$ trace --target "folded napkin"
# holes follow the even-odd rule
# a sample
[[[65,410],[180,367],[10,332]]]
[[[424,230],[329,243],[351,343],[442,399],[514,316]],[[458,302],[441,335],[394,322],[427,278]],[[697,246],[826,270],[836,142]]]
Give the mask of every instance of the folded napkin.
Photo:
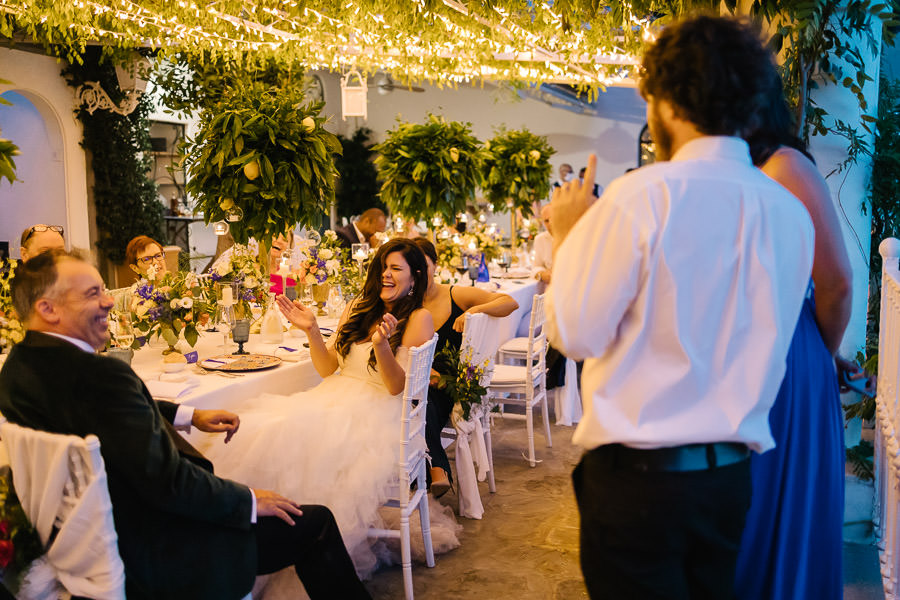
[[[198,385],[199,381],[195,378],[189,378],[183,382],[153,380],[147,381],[146,385],[153,398],[167,400],[175,400],[185,394]]]
[[[309,352],[307,349],[303,348],[296,349],[291,346],[278,346],[273,354],[284,361],[293,362],[298,362],[309,358]]]
[[[492,281],[485,282],[476,282],[475,287],[483,289],[492,292],[498,290],[500,286],[500,284],[496,282]]]

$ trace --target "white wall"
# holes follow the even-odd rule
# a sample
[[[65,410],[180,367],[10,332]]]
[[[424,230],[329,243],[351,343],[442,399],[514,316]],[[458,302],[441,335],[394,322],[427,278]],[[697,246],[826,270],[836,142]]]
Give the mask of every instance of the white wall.
[[[74,116],[74,92],[60,76],[61,64],[52,58],[38,54],[0,48],[0,77],[13,83],[0,85],[0,94],[14,102],[14,107],[0,106],[0,128],[5,136],[18,145],[23,153],[16,160],[20,182],[10,184],[4,180],[0,185],[0,240],[10,239],[12,256],[18,256],[18,239],[23,229],[38,222],[64,225],[69,247],[91,248],[91,227],[88,209],[85,155],[79,144],[82,138],[81,126]]]

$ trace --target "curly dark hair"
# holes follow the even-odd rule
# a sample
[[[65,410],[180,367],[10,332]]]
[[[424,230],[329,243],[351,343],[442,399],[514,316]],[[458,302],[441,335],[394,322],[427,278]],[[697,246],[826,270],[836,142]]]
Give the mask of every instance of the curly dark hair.
[[[427,265],[424,254],[411,240],[404,238],[394,238],[382,245],[375,255],[368,269],[366,278],[360,298],[354,302],[351,314],[338,331],[335,346],[337,353],[344,358],[348,355],[352,344],[369,339],[371,331],[380,322],[387,311],[384,302],[381,298],[382,278],[387,257],[391,254],[400,252],[410,268],[413,281],[412,294],[401,297],[392,308],[391,313],[398,321],[398,326],[388,341],[393,353],[397,352],[410,315],[417,309],[422,307],[427,284]],[[370,354],[368,365],[371,370],[375,369],[376,362],[374,350]]]
[[[741,135],[759,128],[762,110],[767,104],[777,75],[772,54],[763,45],[759,35],[747,20],[704,15],[687,18],[667,26],[656,41],[644,54],[639,88],[643,97],[668,101],[677,117],[691,122],[704,135]]]
[[[793,116],[789,109],[784,95],[781,77],[776,72],[775,81],[767,102],[760,112],[761,118],[758,127],[744,134],[744,138],[750,146],[750,152],[754,165],[760,166],[766,162],[779,148],[784,146],[796,149],[802,153],[814,163],[816,162],[808,151],[806,143],[794,133],[795,125]]]

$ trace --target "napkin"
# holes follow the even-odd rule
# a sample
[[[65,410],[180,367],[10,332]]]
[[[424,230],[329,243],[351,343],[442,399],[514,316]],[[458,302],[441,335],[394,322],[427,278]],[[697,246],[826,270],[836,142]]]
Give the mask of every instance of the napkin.
[[[484,282],[476,282],[475,287],[486,290],[492,292],[498,290],[500,286],[499,283],[492,281],[486,281]]]
[[[199,384],[198,380],[194,378],[181,382],[154,380],[147,381],[146,385],[153,398],[167,400],[175,400],[184,395]]]
[[[284,361],[291,362],[298,362],[309,358],[309,351],[304,348],[296,349],[290,346],[278,346],[273,354]]]

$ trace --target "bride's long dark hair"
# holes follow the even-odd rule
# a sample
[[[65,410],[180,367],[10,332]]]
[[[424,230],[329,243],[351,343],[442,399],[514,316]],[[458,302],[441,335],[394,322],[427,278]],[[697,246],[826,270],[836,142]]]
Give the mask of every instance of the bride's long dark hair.
[[[427,284],[427,265],[424,254],[411,240],[404,238],[394,238],[382,245],[378,250],[370,264],[360,298],[354,302],[351,314],[338,332],[335,346],[337,353],[343,358],[349,354],[352,344],[368,339],[375,325],[381,322],[383,315],[387,312],[385,304],[380,295],[382,288],[382,277],[388,255],[400,252],[410,269],[413,285],[409,294],[403,296],[395,302],[390,312],[398,321],[397,327],[389,340],[391,350],[395,353],[400,345],[409,317],[413,311],[422,307]],[[368,362],[369,368],[374,370],[376,363],[375,354],[373,349]]]

